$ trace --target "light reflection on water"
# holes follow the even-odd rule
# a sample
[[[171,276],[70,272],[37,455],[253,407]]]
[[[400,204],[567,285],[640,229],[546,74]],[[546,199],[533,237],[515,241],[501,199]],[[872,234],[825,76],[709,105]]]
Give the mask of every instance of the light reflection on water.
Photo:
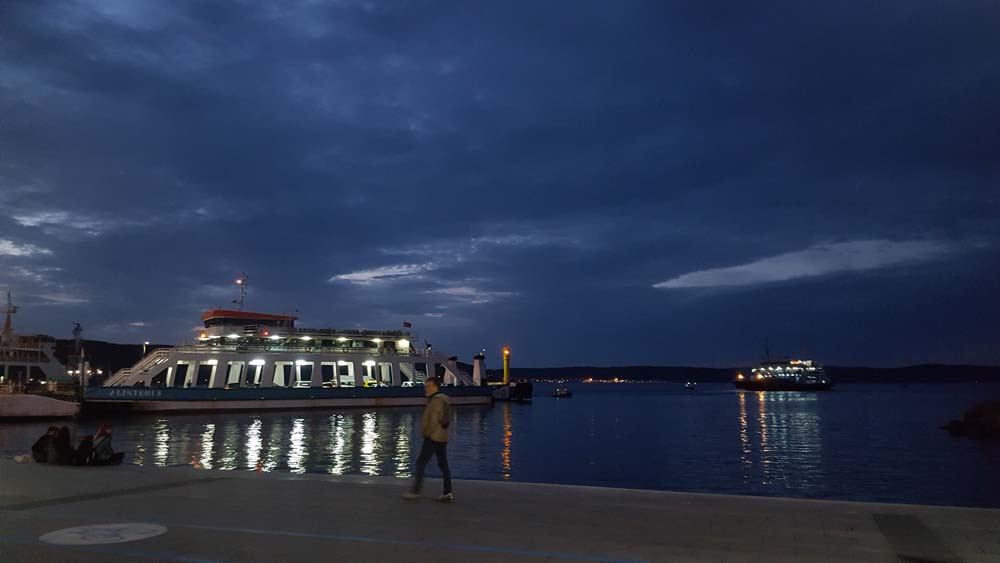
[[[376,430],[376,415],[373,411],[363,415],[360,455],[360,472],[372,475],[378,475],[378,456],[376,452],[376,441],[378,437]]]
[[[305,438],[304,431],[304,419],[300,418],[296,418],[292,423],[292,427],[287,465],[292,473],[304,473],[306,470],[305,462],[306,456],[306,449],[304,445]]]
[[[821,419],[818,404],[820,395],[813,393],[767,392],[738,392],[739,414],[740,458],[745,483],[759,483],[762,487],[779,486],[794,490],[806,490],[822,484],[817,481],[822,480],[822,460]],[[757,412],[757,417],[750,417],[747,413]]]
[[[840,386],[830,393],[738,392],[730,386],[703,384],[694,392],[684,392],[679,384],[615,386],[571,385],[573,399],[552,400],[543,384],[534,403],[456,408],[448,458],[457,478],[552,482],[659,489],[1000,507],[1000,489],[993,476],[1000,472],[1000,443],[953,439],[937,426],[986,396],[1000,396],[1000,387],[866,385]],[[194,465],[207,468],[409,477],[419,444],[419,408],[393,409],[151,416],[114,419],[114,446],[126,454],[126,462],[146,466]],[[49,423],[0,424],[0,455],[7,457],[27,451]],[[75,441],[84,433],[94,433],[98,420],[71,424]],[[935,452],[934,463],[928,463],[928,452]],[[436,463],[427,468],[435,476]]]
[[[347,436],[353,434],[353,418],[342,414],[332,415],[330,420],[334,435],[334,439],[330,441],[332,451],[331,451],[333,462],[328,471],[333,474],[344,474],[348,472],[349,466],[350,452],[348,451]]]
[[[154,426],[155,430],[155,434],[156,446],[153,457],[153,465],[163,466],[168,464],[170,445],[169,446],[170,438],[169,426],[166,420],[162,419],[156,421]]]
[[[201,437],[201,456],[199,460],[200,466],[205,469],[213,469],[213,441],[215,430],[215,424],[206,424]]]
[[[508,402],[502,405],[503,411],[504,430],[503,441],[503,448],[501,452],[503,476],[504,479],[510,479],[512,465],[511,460],[511,447],[513,434],[512,430],[511,415],[511,406]]]

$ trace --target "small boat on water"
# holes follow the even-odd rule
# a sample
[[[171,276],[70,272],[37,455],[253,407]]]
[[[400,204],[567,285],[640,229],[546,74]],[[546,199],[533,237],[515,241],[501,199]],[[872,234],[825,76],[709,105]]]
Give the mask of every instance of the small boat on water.
[[[685,390],[689,391],[693,391],[697,388],[697,383],[695,382],[689,381],[684,386]]]
[[[564,386],[560,386],[553,391],[552,396],[556,398],[572,398],[572,392],[568,388]]]

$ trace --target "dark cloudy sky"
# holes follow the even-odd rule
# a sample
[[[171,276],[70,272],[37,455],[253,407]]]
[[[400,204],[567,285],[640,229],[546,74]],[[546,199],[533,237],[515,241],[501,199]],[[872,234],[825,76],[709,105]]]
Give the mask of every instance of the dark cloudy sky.
[[[10,286],[21,306],[19,328],[66,337],[77,320],[90,337],[124,342],[189,340],[202,309],[232,301],[239,272],[250,275],[249,309],[299,312],[304,326],[399,327],[405,319],[436,346],[467,359],[479,349],[510,344],[517,365],[744,364],[756,361],[765,337],[777,353],[809,353],[828,363],[890,365],[930,361],[1000,364],[1000,5],[988,1],[780,2],[542,2],[324,1],[166,2],[6,0],[0,8],[0,286]]]

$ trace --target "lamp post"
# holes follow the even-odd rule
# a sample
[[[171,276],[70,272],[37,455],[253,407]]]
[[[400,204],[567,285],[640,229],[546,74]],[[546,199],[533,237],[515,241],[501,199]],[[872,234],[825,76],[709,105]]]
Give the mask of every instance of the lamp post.
[[[509,370],[510,348],[505,346],[503,349],[503,381],[504,385],[509,385],[510,381]]]
[[[142,355],[144,358],[147,352],[147,346],[151,343],[148,341],[144,341],[143,344]]]

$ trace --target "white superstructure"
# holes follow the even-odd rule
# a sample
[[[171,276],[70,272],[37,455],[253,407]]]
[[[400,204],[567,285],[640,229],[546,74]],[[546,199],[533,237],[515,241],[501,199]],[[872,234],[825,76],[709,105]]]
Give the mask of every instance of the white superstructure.
[[[73,380],[68,374],[66,368],[55,358],[55,339],[48,336],[19,334],[14,332],[12,318],[18,309],[13,304],[10,292],[8,292],[3,329],[0,333],[0,385],[8,387],[22,387],[34,384],[55,383],[65,383]]]
[[[403,330],[313,329],[295,327],[296,316],[249,312],[241,310],[216,309],[205,312],[202,317],[205,328],[195,343],[153,350],[132,367],[120,370],[105,382],[104,386],[130,386],[221,389],[226,388],[310,387],[314,388],[365,387],[406,387],[423,384],[428,374],[443,374],[445,385],[480,385],[458,367],[457,361],[427,347],[415,348],[412,333]]]

